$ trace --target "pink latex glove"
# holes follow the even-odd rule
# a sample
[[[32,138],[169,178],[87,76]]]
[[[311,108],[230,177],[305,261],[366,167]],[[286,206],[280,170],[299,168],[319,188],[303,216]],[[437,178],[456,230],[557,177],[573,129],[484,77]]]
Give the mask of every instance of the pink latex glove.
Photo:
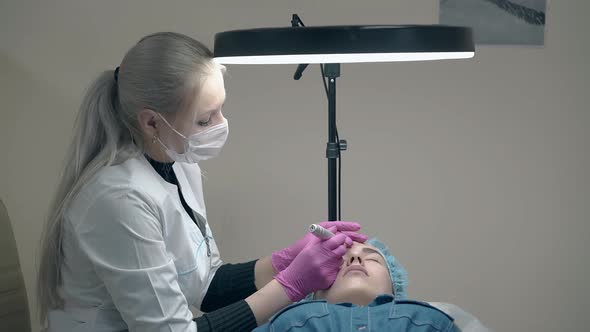
[[[292,302],[296,302],[304,298],[308,294],[317,290],[329,288],[335,280],[343,261],[342,257],[347,252],[347,235],[343,233],[339,233],[334,236],[326,240],[321,240],[314,236],[291,263],[290,265],[274,277],[283,286],[286,293]],[[334,233],[336,230],[335,226],[328,229]]]
[[[273,267],[277,273],[285,269],[309,242],[317,237],[308,232],[307,234],[294,243],[290,246],[272,253],[271,256],[271,262]],[[357,233],[355,232],[361,229],[361,225],[355,222],[337,221],[325,221],[318,224],[327,229],[335,227],[336,231],[332,233],[336,234],[340,232],[346,234],[351,241],[346,240],[349,245],[352,245],[352,241],[363,243],[369,238],[365,235]]]

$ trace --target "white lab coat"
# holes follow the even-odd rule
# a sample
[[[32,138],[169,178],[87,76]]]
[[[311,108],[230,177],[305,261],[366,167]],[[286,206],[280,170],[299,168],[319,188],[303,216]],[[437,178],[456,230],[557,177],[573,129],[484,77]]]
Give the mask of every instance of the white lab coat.
[[[206,219],[206,212],[203,197],[200,167],[196,164],[175,163],[173,167],[184,197],[199,221],[206,224],[206,231],[209,238],[210,254],[201,232],[182,206],[176,186],[164,181],[142,155],[118,165],[103,168],[80,192],[65,213],[64,222],[63,252],[65,257],[62,269],[63,285],[60,291],[65,300],[65,309],[49,311],[49,331],[72,332],[140,331],[144,332],[167,331],[196,331],[189,305],[199,308],[216,271],[222,263],[219,253]]]

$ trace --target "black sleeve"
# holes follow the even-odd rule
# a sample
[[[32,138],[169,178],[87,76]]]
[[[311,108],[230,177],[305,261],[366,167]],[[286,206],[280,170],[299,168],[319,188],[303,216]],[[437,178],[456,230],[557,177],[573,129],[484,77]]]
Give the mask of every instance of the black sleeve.
[[[257,291],[255,284],[255,279],[254,268],[257,260],[236,264],[224,264],[217,270],[204,298],[200,310],[203,312],[210,312],[229,305],[245,298]]]
[[[198,332],[211,332],[222,331],[249,332],[257,327],[256,319],[248,304],[243,299],[233,304],[206,314],[197,318],[193,319],[196,323]]]

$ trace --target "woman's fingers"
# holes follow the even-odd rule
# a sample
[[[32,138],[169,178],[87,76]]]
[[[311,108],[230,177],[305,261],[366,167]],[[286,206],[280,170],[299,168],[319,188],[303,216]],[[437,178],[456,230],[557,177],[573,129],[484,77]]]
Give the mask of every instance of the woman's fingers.
[[[362,243],[366,242],[368,240],[368,236],[367,236],[363,234],[351,231],[343,231],[342,233],[346,234],[352,241]]]
[[[332,252],[339,257],[341,257],[345,255],[348,249],[346,245],[340,245],[340,246],[333,250]]]
[[[342,233],[339,233],[334,236],[326,240],[322,243],[322,246],[327,249],[332,251],[342,245],[346,245],[347,238],[348,239],[349,239],[346,234]]]
[[[341,221],[325,221],[320,223],[321,226],[325,228],[336,227],[338,231],[355,231],[360,230],[361,227],[359,223],[355,222]]]

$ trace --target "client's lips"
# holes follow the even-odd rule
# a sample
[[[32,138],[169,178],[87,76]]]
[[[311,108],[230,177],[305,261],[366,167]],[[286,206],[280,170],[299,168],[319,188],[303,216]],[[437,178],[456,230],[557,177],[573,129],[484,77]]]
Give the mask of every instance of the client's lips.
[[[360,265],[351,265],[351,266],[347,268],[344,274],[345,275],[352,271],[361,271],[366,275],[368,276],[367,270],[363,267]]]

